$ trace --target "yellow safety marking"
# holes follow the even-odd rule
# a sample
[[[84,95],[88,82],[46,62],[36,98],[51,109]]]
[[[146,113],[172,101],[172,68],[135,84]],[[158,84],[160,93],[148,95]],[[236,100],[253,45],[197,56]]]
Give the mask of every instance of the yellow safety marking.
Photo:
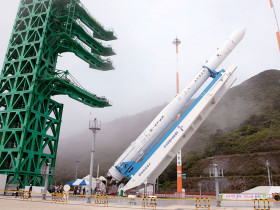
[[[253,199],[254,203],[254,210],[270,210],[270,203],[269,205],[270,199]],[[260,206],[260,202],[263,202],[263,205]],[[257,201],[257,205],[256,207],[256,203]],[[262,206],[264,207],[261,207]]]
[[[155,210],[156,210],[156,205],[157,207],[156,199],[158,198],[154,197],[142,197],[143,201],[142,199],[142,209],[145,209],[147,207],[151,207]]]
[[[108,207],[108,195],[95,195],[95,201],[94,205],[98,205],[96,206],[100,205],[100,204]]]
[[[196,198],[195,201],[196,201],[195,204],[195,208],[196,210],[200,208],[208,208],[206,209],[210,210],[210,199],[208,198]],[[202,203],[200,202],[203,201]]]

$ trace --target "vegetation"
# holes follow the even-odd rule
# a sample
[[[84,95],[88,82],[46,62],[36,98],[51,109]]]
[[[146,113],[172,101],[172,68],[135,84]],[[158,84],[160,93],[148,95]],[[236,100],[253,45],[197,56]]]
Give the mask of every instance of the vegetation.
[[[267,185],[266,169],[265,164],[266,159],[270,161],[274,184],[280,184],[279,180],[280,172],[280,162],[279,158],[280,152],[280,82],[280,71],[270,70],[262,73],[252,78],[231,90],[226,99],[228,101],[222,101],[223,106],[237,97],[249,100],[248,103],[255,105],[251,109],[257,108],[246,119],[240,122],[238,126],[217,127],[214,133],[210,124],[204,124],[200,130],[204,131],[195,135],[203,140],[195,139],[202,144],[206,146],[193,150],[188,149],[183,158],[183,173],[186,173],[188,178],[184,182],[184,186],[187,191],[197,191],[197,185],[199,181],[198,177],[202,176],[205,183],[211,181],[208,174],[208,170],[214,162],[224,169],[224,173],[227,187],[223,190],[232,191],[242,191],[260,185]],[[171,165],[160,178],[163,188],[167,187],[176,189],[176,179],[170,175],[174,172]],[[206,190],[210,192],[215,187],[208,184]],[[243,106],[247,101],[241,101],[241,104],[233,104],[236,106]],[[168,185],[165,184],[165,177],[168,177]],[[237,113],[233,111],[233,118],[236,118]],[[190,142],[188,146],[192,146],[196,142]],[[193,185],[188,182],[192,179]],[[170,181],[173,181],[173,185],[170,185]],[[230,107],[227,108],[231,111]]]
[[[209,177],[209,169],[215,162],[223,169],[225,177],[222,182],[223,190],[229,192],[240,192],[255,186],[268,184],[265,161],[269,159],[271,166],[270,168],[274,184],[280,184],[280,128],[280,71],[274,70],[267,70],[253,77],[239,85],[232,88],[228,92],[191,139],[182,150],[183,160],[183,173],[186,173],[187,179],[183,181],[183,186],[187,192],[198,192],[198,182],[202,183],[204,193],[214,191],[214,186],[213,182]],[[124,150],[130,145],[160,111],[165,106],[161,106],[130,117],[118,119],[110,123],[104,124],[103,128],[98,135],[98,139],[96,143],[96,151],[95,166],[100,163],[100,175],[106,175],[109,168]],[[92,138],[91,133],[86,130],[78,135],[69,137],[63,145],[63,140],[60,142],[55,179],[57,183],[70,181],[73,180],[75,173],[75,160],[79,158],[81,161],[78,175],[80,179],[88,174],[90,147]],[[172,191],[176,190],[176,161],[175,159],[159,178],[160,186],[162,190]],[[70,152],[75,148],[74,153]],[[76,140],[81,138],[81,142]],[[81,157],[76,157],[78,153]]]

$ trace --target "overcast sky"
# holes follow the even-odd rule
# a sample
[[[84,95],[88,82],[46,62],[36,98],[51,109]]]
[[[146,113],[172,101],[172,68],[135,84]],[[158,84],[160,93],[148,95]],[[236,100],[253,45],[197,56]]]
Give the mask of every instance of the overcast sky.
[[[268,69],[280,69],[279,62],[280,56],[275,33],[276,32],[272,10],[269,4],[269,0],[81,0],[90,13],[107,28],[113,28],[119,39],[106,43],[112,45],[117,53],[112,59],[116,70],[105,72],[90,69],[87,64],[70,53],[62,54],[57,66],[58,69],[67,70],[88,90],[100,96],[105,96],[113,103],[113,107],[102,109],[93,109],[66,97],[55,97],[59,102],[64,103],[63,121],[61,133],[62,137],[76,133],[88,126],[89,113],[103,122],[107,122],[116,118],[136,114],[150,108],[169,102],[175,95],[176,54],[174,45],[172,43],[176,36],[183,42],[179,47],[179,60],[180,90],[198,73],[203,64],[212,54],[227,38],[233,31],[241,27],[247,27],[245,37],[231,54],[222,64],[219,69],[227,67],[232,64],[239,66],[236,72],[238,79],[235,84],[239,84],[250,77]],[[1,37],[0,48],[0,64],[2,65],[20,0],[12,0],[6,1],[2,0],[0,10]],[[280,22],[280,0],[274,0],[275,8]]]

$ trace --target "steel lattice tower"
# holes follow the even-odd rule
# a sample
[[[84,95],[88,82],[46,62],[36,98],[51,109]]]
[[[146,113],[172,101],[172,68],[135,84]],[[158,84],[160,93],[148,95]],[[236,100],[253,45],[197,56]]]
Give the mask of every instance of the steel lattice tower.
[[[44,186],[44,177],[40,171],[49,164],[54,170],[56,159],[57,149],[63,109],[63,105],[50,98],[55,95],[66,95],[91,107],[103,107],[110,106],[107,100],[90,93],[72,81],[68,71],[56,70],[57,59],[59,54],[66,52],[72,52],[89,64],[91,68],[101,70],[113,70],[110,60],[104,60],[99,56],[109,56],[115,54],[111,47],[104,46],[95,38],[107,41],[116,39],[112,30],[107,30],[88,13],[79,0],[21,0],[5,58],[0,78],[1,83],[0,90],[0,173],[7,174],[7,184],[14,184],[18,183],[23,187],[30,184]],[[50,175],[50,184],[52,181],[53,171]]]

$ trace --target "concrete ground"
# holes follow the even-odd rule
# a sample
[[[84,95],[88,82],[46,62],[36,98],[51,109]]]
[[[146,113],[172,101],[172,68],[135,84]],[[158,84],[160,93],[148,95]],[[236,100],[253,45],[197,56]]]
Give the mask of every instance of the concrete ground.
[[[110,210],[131,209],[142,209],[141,202],[143,202],[139,199],[137,200],[136,205],[130,205],[129,200],[125,199],[117,200],[119,199],[109,199],[109,207],[104,207],[103,205],[95,206],[94,207],[94,203],[89,204],[83,199],[78,199],[70,200],[67,204],[57,203],[51,203],[50,199],[44,201],[40,198],[32,198],[32,201],[28,200],[21,200],[17,198],[9,196],[0,196],[0,210],[44,210],[57,209],[61,210],[65,209],[70,210],[89,210],[106,209]],[[159,199],[158,203],[157,210],[195,210],[195,201],[191,200],[185,201],[175,201],[177,200],[161,201]],[[215,207],[215,201],[212,201],[210,209],[215,210],[254,210],[253,206],[251,202],[243,203],[231,201],[228,203],[223,202],[221,207]],[[280,203],[271,203],[271,209],[280,210]],[[154,209],[151,207],[146,207],[146,209]],[[238,207],[233,205],[238,204]]]

